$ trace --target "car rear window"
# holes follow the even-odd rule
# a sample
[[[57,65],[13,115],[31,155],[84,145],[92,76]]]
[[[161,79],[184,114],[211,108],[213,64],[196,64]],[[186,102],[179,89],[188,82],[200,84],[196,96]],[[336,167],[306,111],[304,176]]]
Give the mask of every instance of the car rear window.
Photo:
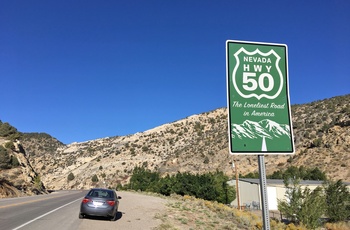
[[[89,196],[93,197],[108,198],[114,198],[113,192],[112,191],[102,190],[91,190],[88,195]]]

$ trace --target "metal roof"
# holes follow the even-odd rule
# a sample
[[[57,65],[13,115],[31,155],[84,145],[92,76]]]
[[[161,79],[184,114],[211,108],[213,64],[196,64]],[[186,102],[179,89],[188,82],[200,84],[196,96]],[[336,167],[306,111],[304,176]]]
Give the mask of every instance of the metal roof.
[[[305,186],[310,185],[319,186],[323,185],[324,181],[314,180],[300,180],[300,185],[304,185]],[[284,186],[284,183],[282,179],[266,179],[266,181],[267,185],[280,186]],[[246,178],[239,178],[239,181],[254,184],[260,185],[260,179]],[[341,182],[347,186],[350,186],[350,183],[348,182]],[[232,179],[229,184],[234,184],[235,179]]]

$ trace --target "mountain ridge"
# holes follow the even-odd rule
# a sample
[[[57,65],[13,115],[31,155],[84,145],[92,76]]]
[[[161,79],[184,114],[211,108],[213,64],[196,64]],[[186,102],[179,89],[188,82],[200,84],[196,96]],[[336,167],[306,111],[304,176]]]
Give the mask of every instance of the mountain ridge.
[[[258,122],[247,120],[246,120],[241,124],[233,124],[234,127],[231,135],[236,136],[241,140],[243,135],[246,138],[254,139],[258,136],[262,138],[263,137],[270,138],[268,139],[273,139],[273,137],[277,137],[278,138],[281,136],[286,135],[290,137],[289,133],[290,131],[289,125],[281,124],[279,124],[273,121],[268,119],[265,119]]]
[[[79,189],[100,186],[114,187],[118,185],[127,183],[135,166],[144,167],[150,170],[160,172],[162,176],[175,174],[179,172],[202,173],[217,171],[223,171],[226,175],[233,176],[232,160],[242,175],[258,171],[257,157],[249,155],[229,155],[227,108],[220,108],[212,111],[194,115],[141,132],[132,135],[109,137],[83,142],[77,142],[66,145],[51,137],[25,134],[20,140],[30,163],[36,172],[41,175],[42,182],[49,189]],[[325,172],[330,179],[341,179],[345,181],[350,181],[350,94],[300,105],[292,106],[293,129],[296,151],[295,155],[267,155],[265,159],[267,173],[271,175],[274,171],[294,166],[316,167]],[[269,131],[269,127],[275,127],[273,123],[267,122],[257,128],[264,132]],[[277,129],[282,132],[287,128],[281,126]],[[95,175],[99,178],[97,182],[91,179]],[[70,173],[75,177],[68,181]]]

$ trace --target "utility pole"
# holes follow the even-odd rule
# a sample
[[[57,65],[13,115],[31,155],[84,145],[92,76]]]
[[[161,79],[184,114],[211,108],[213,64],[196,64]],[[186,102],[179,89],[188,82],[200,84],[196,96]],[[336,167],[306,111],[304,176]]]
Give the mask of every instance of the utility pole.
[[[240,202],[239,181],[238,169],[237,164],[235,166],[234,160],[233,158],[232,165],[233,170],[235,170],[236,184],[236,192],[237,202],[238,210],[240,210],[241,209]]]

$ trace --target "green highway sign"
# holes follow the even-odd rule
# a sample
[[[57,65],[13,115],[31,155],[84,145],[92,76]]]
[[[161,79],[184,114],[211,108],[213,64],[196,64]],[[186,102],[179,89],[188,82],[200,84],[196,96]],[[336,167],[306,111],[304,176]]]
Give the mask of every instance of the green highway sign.
[[[294,146],[288,84],[288,71],[287,46],[283,44],[263,43],[240,41],[233,41],[229,40],[226,42],[227,86],[228,108],[229,117],[228,121],[229,131],[230,154],[294,154]]]

